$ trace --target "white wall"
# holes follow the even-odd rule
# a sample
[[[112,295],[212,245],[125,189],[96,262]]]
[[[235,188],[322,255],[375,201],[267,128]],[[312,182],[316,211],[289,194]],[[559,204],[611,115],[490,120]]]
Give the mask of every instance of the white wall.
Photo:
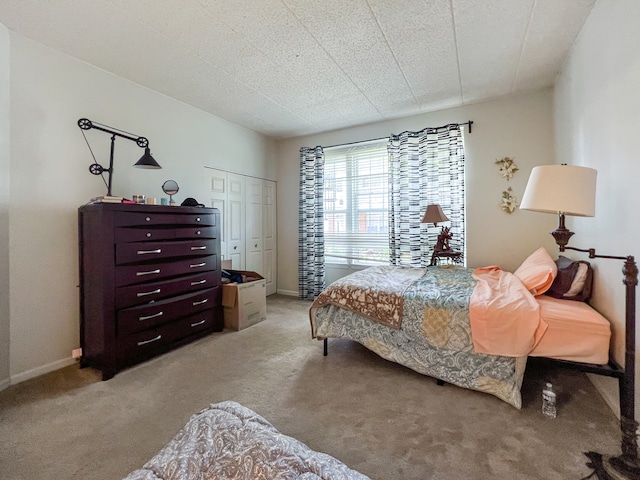
[[[592,218],[568,218],[567,227],[576,232],[570,244],[580,248],[595,247],[598,254],[619,256],[640,255],[640,224],[637,219],[640,205],[640,57],[637,52],[640,41],[640,3],[635,0],[601,0],[595,6],[572,51],[557,81],[555,96],[555,115],[556,147],[558,159],[569,164],[590,166],[598,170],[596,202],[596,216]],[[624,358],[624,287],[622,283],[621,261],[605,260],[593,260],[596,269],[593,305],[612,321],[614,332],[614,350],[616,359],[622,363]],[[616,384],[614,380],[593,377],[614,409],[617,409]],[[636,393],[636,413],[640,410],[639,393]],[[636,373],[640,370],[636,361]]]
[[[10,110],[9,65],[9,31],[0,23],[0,390],[9,385],[10,344],[9,340],[10,330],[9,305],[9,180],[10,168],[9,164],[10,134]]]
[[[14,383],[70,363],[72,349],[79,347],[77,208],[94,196],[105,194],[106,190],[100,178],[90,174],[87,169],[93,161],[76,121],[82,117],[148,138],[152,153],[163,170],[142,170],[131,167],[144,151],[131,141],[117,138],[115,146],[114,194],[129,197],[135,193],[162,197],[161,184],[168,179],[176,179],[181,189],[175,197],[178,204],[186,197],[193,197],[204,203],[208,197],[208,177],[204,164],[224,169],[233,164],[234,171],[275,180],[274,161],[275,143],[264,136],[216,117],[11,33],[10,38],[10,68],[11,104],[9,257],[10,261],[10,377]],[[108,166],[110,134],[91,129],[86,134],[99,163]],[[0,174],[8,172],[0,148]],[[0,132],[5,132],[4,117],[0,117]],[[4,335],[5,323],[0,321],[0,333]],[[0,105],[3,98],[0,81]],[[0,226],[0,248],[2,244],[2,231]]]
[[[515,270],[526,256],[540,246],[545,246],[551,253],[555,251],[553,239],[546,233],[554,229],[558,222],[553,216],[543,215],[530,216],[529,212],[517,211],[509,215],[499,208],[503,190],[511,186],[517,199],[521,200],[531,168],[540,164],[555,163],[552,121],[552,90],[545,90],[514,97],[501,99],[442,111],[315,135],[284,140],[279,143],[278,166],[278,258],[290,260],[279,264],[278,273],[278,292],[297,296],[298,288],[297,279],[299,160],[300,147],[327,146],[384,137],[407,130],[414,130],[473,120],[472,134],[465,127],[466,175],[467,262],[469,266],[498,265],[510,271]],[[494,162],[506,156],[513,157],[520,169],[509,183],[501,178]]]

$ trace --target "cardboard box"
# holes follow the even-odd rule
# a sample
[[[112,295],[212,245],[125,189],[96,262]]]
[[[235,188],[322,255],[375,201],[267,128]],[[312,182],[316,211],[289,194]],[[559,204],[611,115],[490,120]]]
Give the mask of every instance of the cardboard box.
[[[256,272],[224,269],[233,274],[239,274],[243,276],[244,282],[223,284],[222,301],[225,327],[238,331],[258,323],[266,319],[266,282],[264,278]]]

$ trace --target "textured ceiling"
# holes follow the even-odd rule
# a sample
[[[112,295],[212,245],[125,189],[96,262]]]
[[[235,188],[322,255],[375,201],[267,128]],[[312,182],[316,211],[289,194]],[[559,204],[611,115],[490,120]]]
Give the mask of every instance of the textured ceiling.
[[[279,139],[422,113],[550,86],[596,0],[0,0],[0,22],[12,31],[220,117]]]

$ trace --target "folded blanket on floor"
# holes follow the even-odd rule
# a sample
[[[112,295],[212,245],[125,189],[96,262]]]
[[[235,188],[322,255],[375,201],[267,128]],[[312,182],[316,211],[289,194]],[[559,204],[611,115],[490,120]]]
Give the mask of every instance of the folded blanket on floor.
[[[314,451],[300,441],[281,433],[265,419],[251,410],[233,401],[228,401],[215,404],[193,416],[181,431],[155,456],[141,468],[132,472],[123,480],[223,480],[227,479],[242,480],[264,479],[333,480],[370,480],[367,476],[351,469],[330,455]]]

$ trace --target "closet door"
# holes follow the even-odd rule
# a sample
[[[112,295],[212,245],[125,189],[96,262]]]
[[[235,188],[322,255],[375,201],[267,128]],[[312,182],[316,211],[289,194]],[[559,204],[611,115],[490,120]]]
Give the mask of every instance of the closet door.
[[[232,268],[239,270],[246,270],[245,265],[245,176],[236,174],[228,173],[227,214],[227,248],[228,258],[232,260]]]
[[[246,236],[246,270],[254,271],[264,276],[263,269],[263,242],[262,219],[262,179],[246,177],[246,194],[245,198],[246,216],[246,228],[245,232]]]
[[[263,180],[262,217],[263,245],[263,276],[266,280],[266,295],[270,295],[276,293],[277,288],[275,276],[277,267],[276,246],[276,182],[267,180]]]
[[[232,269],[245,270],[245,177],[243,176],[220,170],[210,169],[210,206],[219,209],[221,216],[221,260],[232,260]]]
[[[210,207],[218,209],[221,215],[220,230],[221,247],[220,250],[221,259],[228,259],[226,238],[227,236],[226,215],[227,205],[227,172],[224,171],[211,169],[209,170],[210,180]]]

